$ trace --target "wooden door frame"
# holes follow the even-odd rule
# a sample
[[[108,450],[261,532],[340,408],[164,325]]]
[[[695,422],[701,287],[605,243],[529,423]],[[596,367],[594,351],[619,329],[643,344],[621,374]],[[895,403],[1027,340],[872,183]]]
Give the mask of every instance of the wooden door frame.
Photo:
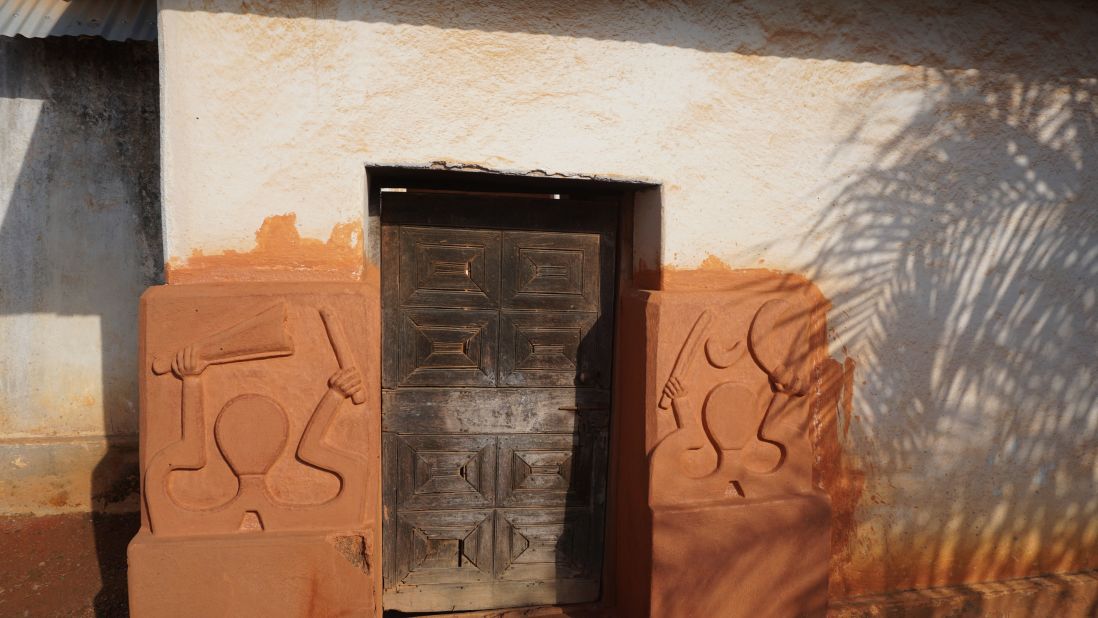
[[[641,213],[645,218],[639,223],[649,232],[656,230],[654,242],[658,243],[659,217],[659,186],[650,182],[528,175],[492,172],[481,169],[440,169],[429,167],[367,166],[366,192],[367,198],[366,251],[367,262],[379,266],[378,275],[385,266],[381,261],[381,201],[383,188],[409,188],[421,190],[530,194],[565,194],[588,198],[616,197],[619,211],[618,217],[614,300],[615,310],[612,344],[611,418],[608,445],[602,586],[599,600],[587,606],[595,612],[616,606],[618,583],[615,577],[617,548],[622,532],[618,526],[617,500],[619,476],[619,437],[622,415],[622,375],[619,349],[623,334],[622,297],[648,280],[645,274],[634,272],[658,266],[658,247],[645,247],[644,256],[657,255],[650,263],[637,263],[634,249],[634,218]],[[476,616],[481,612],[474,611],[457,614],[463,616]],[[380,510],[383,501],[380,493],[376,498]],[[502,610],[488,610],[494,616]],[[379,511],[376,521],[383,520]],[[381,562],[386,559],[382,551]]]

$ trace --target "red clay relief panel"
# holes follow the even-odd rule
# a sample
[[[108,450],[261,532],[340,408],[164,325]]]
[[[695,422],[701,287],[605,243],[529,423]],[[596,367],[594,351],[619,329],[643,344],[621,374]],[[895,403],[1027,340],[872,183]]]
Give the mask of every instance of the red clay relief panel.
[[[357,284],[291,283],[252,283],[167,286],[150,289],[142,299],[141,437],[143,529],[131,546],[131,598],[146,609],[176,597],[193,612],[204,597],[216,608],[218,578],[188,591],[187,582],[202,582],[203,572],[175,573],[177,581],[161,584],[150,574],[218,556],[206,569],[240,579],[224,599],[256,598],[274,591],[251,590],[246,582],[276,581],[283,577],[326,574],[329,600],[342,606],[346,592],[357,587],[355,607],[370,599],[369,588],[376,579],[367,565],[376,561],[380,436],[378,302],[376,287]],[[272,561],[295,546],[312,560],[290,566]],[[314,603],[317,590],[303,590],[295,602]],[[226,542],[240,550],[225,557]],[[146,583],[135,592],[134,581]]]
[[[348,285],[350,293],[292,285],[263,286],[264,294],[249,294],[214,286],[158,288],[146,296],[146,350],[151,358],[144,378],[147,412],[143,434],[145,441],[144,496],[148,523],[153,534],[165,536],[245,530],[292,530],[361,526],[365,521],[370,456],[367,406],[368,378],[378,365],[366,360],[377,352],[368,348],[367,303]]]
[[[729,272],[727,290],[643,292],[627,304],[643,314],[644,336],[627,338],[644,344],[645,357],[644,442],[648,466],[646,501],[651,514],[650,570],[642,576],[650,585],[646,608],[634,603],[626,590],[620,595],[627,609],[648,615],[779,616],[820,614],[826,609],[830,511],[828,496],[813,483],[813,433],[820,407],[819,369],[826,360],[822,300],[809,285],[782,276]],[[624,549],[627,562],[644,562],[647,557],[628,556],[637,549]],[[629,430],[622,429],[623,452],[629,449]]]
[[[806,396],[811,380],[811,366],[804,310],[781,298],[762,302],[747,326],[730,315],[719,315],[720,307],[707,307],[700,312],[680,349],[658,403],[660,426],[674,426],[650,453],[652,505],[696,504],[729,496],[759,498],[812,492],[812,449],[808,434],[809,414]]]

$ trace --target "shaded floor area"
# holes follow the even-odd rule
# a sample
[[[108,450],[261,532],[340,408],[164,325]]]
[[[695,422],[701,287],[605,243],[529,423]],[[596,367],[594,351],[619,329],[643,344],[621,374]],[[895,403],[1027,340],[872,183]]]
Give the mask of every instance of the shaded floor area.
[[[117,515],[94,515],[83,513],[37,517],[0,517],[0,616],[14,617],[29,616],[95,616],[104,617],[127,616],[126,546],[138,529],[140,521],[137,513]]]

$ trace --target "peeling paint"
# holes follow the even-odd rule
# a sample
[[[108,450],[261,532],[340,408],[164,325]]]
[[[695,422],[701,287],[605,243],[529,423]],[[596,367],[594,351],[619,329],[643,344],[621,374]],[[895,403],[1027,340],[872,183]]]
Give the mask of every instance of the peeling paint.
[[[843,372],[841,409],[843,439],[849,436],[850,423],[854,413],[853,400],[856,362],[853,357],[847,356],[843,362]]]

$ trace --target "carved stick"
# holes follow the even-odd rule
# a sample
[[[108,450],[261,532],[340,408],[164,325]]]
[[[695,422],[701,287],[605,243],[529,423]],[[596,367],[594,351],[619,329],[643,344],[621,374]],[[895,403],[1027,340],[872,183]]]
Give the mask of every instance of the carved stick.
[[[353,357],[340,324],[335,314],[327,307],[318,309],[321,316],[338,363],[342,370],[355,365]],[[352,400],[355,404],[365,403],[366,395],[364,388],[360,388],[350,395]]]
[[[711,314],[707,308],[699,317],[692,328],[677,358],[670,377],[675,378],[681,378],[689,371],[692,361],[697,354],[705,333],[711,320]],[[671,404],[670,398],[663,394],[658,404],[660,409],[668,409]]]
[[[241,321],[223,330],[206,337],[194,343],[200,359],[209,364],[220,364],[287,356],[293,354],[294,348],[293,343],[286,328],[286,303],[280,302],[249,318]],[[155,356],[152,362],[152,371],[157,375],[163,375],[171,371],[173,354],[168,356]]]

